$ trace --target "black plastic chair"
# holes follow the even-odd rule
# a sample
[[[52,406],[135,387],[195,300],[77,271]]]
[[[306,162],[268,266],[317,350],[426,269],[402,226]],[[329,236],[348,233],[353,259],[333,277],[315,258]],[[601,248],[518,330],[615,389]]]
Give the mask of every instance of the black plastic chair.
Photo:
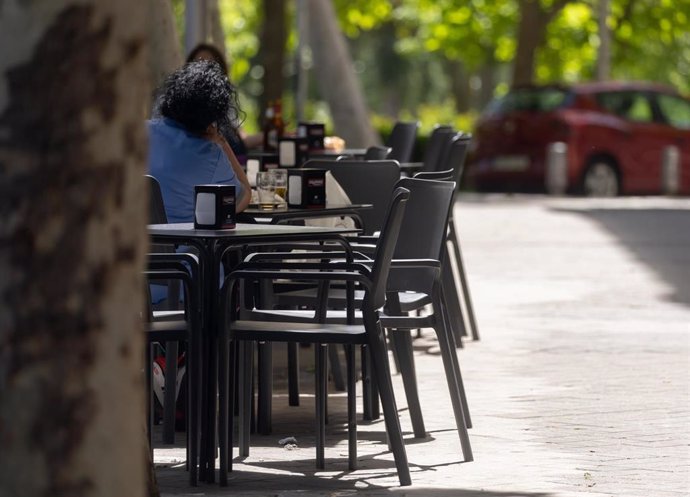
[[[456,133],[450,126],[445,125],[435,127],[430,134],[422,161],[422,171],[426,172],[439,170],[445,166],[443,163],[449,149],[452,140]]]
[[[445,238],[455,187],[453,182],[404,178],[398,181],[396,188],[404,188],[411,191],[403,222],[407,229],[401,231],[396,245],[392,267],[387,284],[386,304],[381,319],[383,327],[390,330],[389,336],[403,380],[415,437],[423,439],[426,435],[417,388],[411,338],[407,330],[430,327],[434,329],[438,338],[457,427],[465,460],[470,462],[473,458],[467,428],[471,422],[455,348],[455,340],[449,325],[441,273],[445,254]],[[347,322],[346,313],[319,309],[325,299],[313,292],[310,300],[306,291],[304,303],[316,308],[316,311],[254,310],[248,314],[255,319],[269,320],[298,319],[307,321],[319,318],[319,312],[325,321],[342,324]],[[343,289],[328,293],[327,299],[330,307],[342,309],[348,302]],[[354,249],[367,253],[371,252],[369,243],[379,241],[374,237],[358,237],[365,245],[352,245]],[[251,259],[269,261],[279,257],[291,258],[292,254],[255,254]],[[422,317],[406,315],[410,311],[418,310],[432,303],[432,312]],[[359,291],[356,296],[358,304],[362,302],[363,295]],[[361,315],[356,315],[356,320],[362,320]],[[331,259],[338,254],[330,254]]]
[[[371,146],[367,148],[365,153],[363,157],[364,160],[383,160],[388,159],[392,149],[391,147],[383,146]]]
[[[388,279],[385,313],[381,318],[382,324],[386,329],[398,331],[405,329],[406,333],[388,333],[396,353],[416,436],[424,437],[424,426],[417,392],[411,336],[407,330],[430,327],[434,329],[438,339],[457,427],[465,460],[470,462],[473,458],[467,428],[471,423],[455,347],[455,341],[451,330],[442,280],[445,250],[445,238],[455,187],[455,183],[405,178],[399,181],[398,186],[410,190],[410,199],[403,224],[412,228],[401,231],[394,256],[393,268]],[[432,305],[432,313],[424,316],[409,315],[409,309],[404,310],[401,304],[401,295],[420,295],[417,299],[418,310],[428,300],[420,296],[427,295]],[[418,243],[421,238],[425,243]]]
[[[392,149],[387,158],[389,159],[396,160],[400,163],[407,163],[411,161],[414,149],[419,126],[419,122],[399,122],[395,123],[388,139],[386,145]]]
[[[453,315],[463,323],[462,330],[456,330],[456,338],[460,340],[458,333],[467,334],[459,302],[460,294],[463,300],[467,316],[468,323],[472,339],[477,342],[480,338],[465,269],[453,213],[451,212],[448,234],[448,240],[451,245],[452,255],[458,269],[461,287],[459,292],[449,266],[446,272],[446,280],[444,284],[447,288],[446,293],[449,299],[449,306]],[[440,172],[424,171],[416,174],[415,178],[446,180],[454,181],[459,184],[464,168],[465,161],[471,140],[471,135],[459,133],[452,141],[446,158],[444,162],[446,166],[451,168]]]
[[[307,161],[303,167],[308,168],[315,168],[330,171],[333,177],[347,194],[351,202],[355,204],[372,204],[373,208],[362,212],[360,216],[364,225],[364,234],[371,234],[380,230],[386,215],[388,204],[393,187],[400,177],[400,171],[399,164],[393,160],[370,161],[360,160],[348,160],[336,161],[315,159]]]
[[[146,366],[148,391],[148,413],[149,443],[151,443],[151,430],[153,413],[151,383],[152,378],[151,367],[153,357],[152,346],[157,343],[166,343],[166,369],[163,407],[164,435],[164,443],[174,443],[175,406],[178,350],[178,343],[187,343],[186,361],[187,403],[186,429],[187,437],[187,466],[190,484],[196,485],[198,473],[198,442],[199,438],[200,402],[198,396],[200,390],[201,356],[200,344],[201,312],[200,296],[201,290],[201,274],[197,259],[190,254],[160,253],[149,255],[148,267],[144,274],[149,282],[161,281],[165,282],[174,281],[180,282],[184,291],[185,309],[174,316],[169,316],[164,320],[156,320],[148,299],[147,304],[147,320],[145,327],[147,342]]]
[[[224,319],[220,337],[219,394],[220,483],[227,486],[227,474],[232,458],[232,415],[234,404],[234,394],[228,387],[236,384],[233,364],[229,363],[228,345],[230,341],[240,342],[240,410],[240,455],[247,456],[249,449],[249,405],[251,369],[251,342],[258,341],[308,342],[315,344],[316,366],[317,468],[324,468],[324,458],[326,387],[326,358],[325,343],[346,343],[348,352],[348,401],[349,465],[351,469],[356,469],[356,435],[354,345],[367,345],[373,358],[373,375],[381,397],[389,443],[394,456],[401,486],[412,484],[388,366],[386,347],[378,311],[385,303],[386,284],[409,193],[406,189],[398,188],[393,194],[371,265],[352,263],[268,263],[264,261],[243,263],[225,279],[222,302],[226,302],[239,280],[296,278],[321,282],[348,281],[360,283],[365,290],[362,308],[363,325],[264,321],[244,321],[231,318],[229,323]],[[230,304],[231,313],[235,310],[234,302]]]

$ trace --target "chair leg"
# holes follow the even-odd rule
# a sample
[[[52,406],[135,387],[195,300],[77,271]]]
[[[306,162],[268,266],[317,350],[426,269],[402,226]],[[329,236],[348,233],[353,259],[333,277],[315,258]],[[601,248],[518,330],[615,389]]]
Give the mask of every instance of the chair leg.
[[[315,344],[315,372],[316,376],[315,381],[315,404],[316,426],[316,468],[322,470],[325,466],[325,454],[324,456],[325,438],[326,399],[327,391],[327,345],[323,344]]]
[[[363,316],[372,357],[372,372],[379,390],[383,407],[385,424],[390,444],[394,457],[401,487],[411,485],[410,472],[396,405],[389,367],[385,341],[381,324],[375,311],[364,309]]]
[[[462,449],[464,460],[468,462],[473,460],[473,455],[466,423],[466,413],[461,399],[463,388],[459,374],[459,366],[457,362],[456,350],[452,342],[453,338],[447,327],[443,317],[443,313],[438,313],[437,316],[435,330],[437,334],[442,355],[442,357],[455,418]],[[435,310],[441,308],[442,304],[439,293],[439,288],[433,290],[434,296],[434,304]]]
[[[362,345],[361,348],[362,358],[361,356],[363,384],[363,419],[368,421],[375,420],[380,418],[380,413],[378,397],[378,390],[375,382],[372,378],[372,362],[369,345]]]
[[[345,346],[347,377],[347,407],[348,419],[347,423],[348,431],[348,466],[351,471],[357,470],[357,430],[356,407],[356,370],[354,345],[349,344]]]
[[[229,386],[228,343],[222,336],[219,342],[219,348],[218,352],[219,358],[218,379],[219,403],[218,426],[219,452],[219,482],[220,486],[227,486],[227,479],[229,452],[228,442],[228,423],[229,419],[228,410],[228,406],[230,402]]]
[[[397,354],[399,361],[399,365],[412,424],[415,438],[426,438],[426,433],[421,408],[418,391],[415,370],[411,335],[409,330],[400,330],[391,329],[388,334],[390,342]]]
[[[473,341],[477,341],[480,339],[469,288],[466,276],[460,245],[455,227],[454,221],[451,217],[449,224],[449,237],[453,246],[454,254],[456,260],[459,273],[463,298],[464,300]]]
[[[462,336],[467,336],[467,332],[464,321],[462,310],[460,303],[457,286],[455,280],[449,255],[449,251],[446,243],[444,247],[445,252],[442,270],[442,283],[448,304],[447,311],[450,318],[450,328],[454,334],[456,339],[456,343],[461,343]]]
[[[249,454],[249,444],[251,416],[252,391],[252,376],[253,342],[241,341],[240,346],[239,363],[240,361],[238,382],[239,386],[239,404],[238,437],[239,453],[241,457],[247,457]]]
[[[163,444],[174,444],[175,440],[176,399],[176,391],[177,367],[179,344],[175,341],[165,343],[166,350],[165,355],[165,385],[164,396],[163,419]]]
[[[287,343],[288,357],[288,398],[290,406],[299,406],[299,357],[297,351],[298,344],[293,342]]]
[[[188,376],[187,380],[188,384],[188,423],[187,427],[188,431],[188,464],[190,483],[191,486],[196,486],[198,477],[198,449],[200,428],[199,424],[200,414],[200,402],[199,404],[201,386],[200,379],[200,367],[201,363],[200,350],[197,336],[192,336],[188,341],[188,354],[187,366]]]
[[[147,343],[145,347],[146,381],[147,390],[146,395],[146,419],[148,443],[151,456],[151,460],[153,460],[153,438],[152,431],[153,427],[154,409],[152,381],[153,372],[152,372],[154,356],[151,344]]]
[[[368,421],[373,419],[372,414],[372,403],[371,380],[371,364],[369,356],[369,349],[367,345],[361,345],[360,350],[363,397],[362,396],[363,404],[363,419]]]
[[[328,347],[328,358],[330,362],[331,372],[336,390],[341,392],[346,390],[345,379],[344,379],[340,360],[337,349],[335,344],[329,344]]]
[[[456,353],[451,356],[453,361],[456,374],[458,381],[459,390],[460,394],[460,399],[463,406],[463,410],[465,417],[465,422],[468,429],[472,429],[472,423],[465,390],[460,368]],[[449,335],[448,339],[452,346],[454,346],[453,341],[453,337]]]
[[[268,342],[258,344],[258,379],[259,377],[258,392],[257,427],[257,433],[264,435],[270,434],[272,429],[272,388],[273,384],[272,371],[272,343]]]

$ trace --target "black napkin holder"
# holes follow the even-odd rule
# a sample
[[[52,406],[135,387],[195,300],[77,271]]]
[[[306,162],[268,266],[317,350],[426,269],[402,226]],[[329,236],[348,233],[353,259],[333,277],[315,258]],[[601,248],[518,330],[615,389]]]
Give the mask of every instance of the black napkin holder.
[[[320,150],[324,150],[325,126],[323,123],[307,122],[298,122],[298,136],[307,138],[308,148],[309,151]]]
[[[326,204],[326,199],[325,178],[326,170],[311,168],[306,168],[302,169],[293,169],[288,171],[288,206],[305,208],[316,207],[324,207]]]
[[[236,222],[236,189],[234,185],[215,184],[195,185],[195,210],[194,229],[230,229],[235,228]]]

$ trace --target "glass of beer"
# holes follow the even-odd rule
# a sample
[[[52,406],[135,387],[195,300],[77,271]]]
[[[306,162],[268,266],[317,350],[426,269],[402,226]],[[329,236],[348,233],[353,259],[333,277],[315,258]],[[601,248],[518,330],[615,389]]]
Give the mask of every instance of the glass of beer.
[[[270,171],[257,172],[256,180],[259,203],[261,209],[270,210],[276,206],[276,197],[275,199],[276,192],[275,175]]]
[[[283,169],[273,169],[271,172],[273,173],[275,180],[275,193],[276,199],[275,199],[278,203],[277,207],[282,208],[287,207],[287,170]]]

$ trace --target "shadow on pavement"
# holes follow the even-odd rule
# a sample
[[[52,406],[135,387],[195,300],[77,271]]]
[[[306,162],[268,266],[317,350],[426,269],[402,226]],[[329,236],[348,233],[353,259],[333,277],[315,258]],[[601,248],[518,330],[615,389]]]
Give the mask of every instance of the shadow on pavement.
[[[581,215],[595,221],[617,238],[619,242],[635,255],[637,259],[651,269],[674,290],[668,297],[670,301],[690,305],[690,210],[657,208],[647,209],[602,208],[586,209],[565,209],[559,208],[552,210]]]
[[[304,464],[297,463],[265,464],[251,464],[255,468],[263,468],[261,472],[242,469],[237,469],[228,474],[228,487],[219,487],[217,483],[200,483],[197,488],[190,487],[183,483],[186,473],[182,467],[172,468],[158,468],[156,472],[162,497],[171,496],[227,495],[248,497],[263,496],[285,497],[290,496],[317,497],[343,497],[357,495],[371,497],[397,496],[402,497],[556,497],[548,492],[500,491],[454,488],[442,488],[426,486],[398,487],[390,487],[391,478],[397,478],[392,461],[382,461],[370,467],[371,459],[362,464],[366,474],[359,476],[348,471],[339,471],[333,467],[326,473],[316,474],[312,471],[304,471]],[[413,483],[417,472],[428,471],[431,467],[418,467],[411,465]],[[378,482],[383,478],[387,482]]]

